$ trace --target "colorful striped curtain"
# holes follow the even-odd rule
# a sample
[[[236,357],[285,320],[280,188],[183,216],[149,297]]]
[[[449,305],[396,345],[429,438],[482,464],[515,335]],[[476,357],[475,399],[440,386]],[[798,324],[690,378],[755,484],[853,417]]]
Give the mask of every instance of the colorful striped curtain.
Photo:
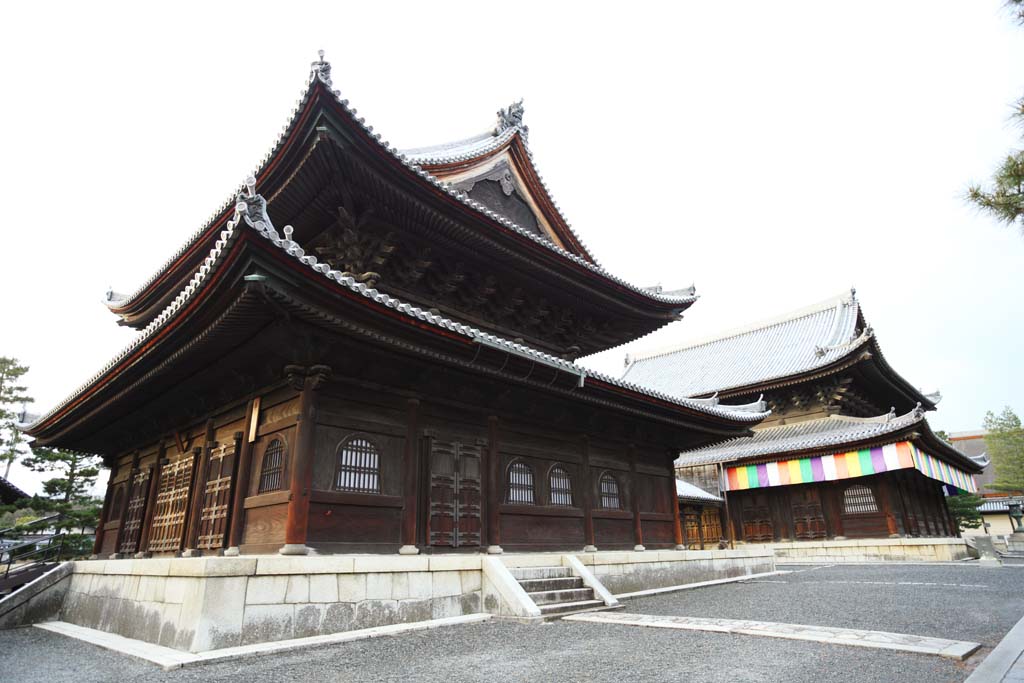
[[[912,442],[903,441],[878,447],[828,455],[776,461],[751,465],[740,465],[727,468],[727,490],[734,491],[775,486],[847,479],[901,469],[915,468],[929,477],[972,493],[978,491],[973,476],[920,450]]]

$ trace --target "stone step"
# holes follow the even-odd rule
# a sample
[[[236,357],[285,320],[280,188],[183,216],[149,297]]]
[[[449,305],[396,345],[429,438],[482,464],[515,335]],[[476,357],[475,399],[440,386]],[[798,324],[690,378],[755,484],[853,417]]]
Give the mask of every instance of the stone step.
[[[554,578],[564,578],[572,576],[571,570],[565,567],[556,566],[550,567],[534,567],[512,568],[509,570],[518,581],[524,580]]]
[[[557,578],[549,578],[527,579],[519,580],[519,583],[527,593],[535,592],[577,589],[584,587],[583,579],[576,577],[561,577]]]
[[[586,600],[539,605],[542,618],[559,617],[577,613],[596,610],[606,608],[603,600],[593,599],[591,600]]]
[[[527,593],[529,596],[538,607],[551,604],[556,604],[585,601],[594,599],[594,594],[591,588],[579,588],[577,589],[544,591]]]

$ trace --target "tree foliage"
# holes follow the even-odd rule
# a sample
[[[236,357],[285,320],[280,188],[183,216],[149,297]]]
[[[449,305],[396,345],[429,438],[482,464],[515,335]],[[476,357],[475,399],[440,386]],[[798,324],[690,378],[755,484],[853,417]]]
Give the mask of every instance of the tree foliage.
[[[947,506],[958,529],[975,529],[980,527],[984,521],[982,515],[977,508],[983,503],[983,499],[977,495],[969,493],[962,493],[958,495],[946,497]]]
[[[21,378],[28,371],[28,367],[22,365],[14,358],[0,357],[0,462],[5,464],[3,477],[7,479],[12,464],[25,453],[25,442],[23,436],[16,426],[21,407],[33,400],[28,396],[26,387],[20,384]]]
[[[1012,150],[996,171],[988,188],[977,184],[970,185],[967,194],[968,200],[994,217],[1000,222],[1010,225],[1016,225],[1024,235],[1024,150]],[[1017,22],[1024,25],[1024,0],[1008,0],[1006,5],[1013,10]],[[1024,125],[1024,97],[1014,104],[1012,118],[1016,123]]]
[[[987,453],[994,466],[995,478],[991,488],[1004,491],[1024,491],[1024,431],[1020,418],[1007,406],[997,415],[990,411],[986,414],[983,425],[988,432],[985,437]]]

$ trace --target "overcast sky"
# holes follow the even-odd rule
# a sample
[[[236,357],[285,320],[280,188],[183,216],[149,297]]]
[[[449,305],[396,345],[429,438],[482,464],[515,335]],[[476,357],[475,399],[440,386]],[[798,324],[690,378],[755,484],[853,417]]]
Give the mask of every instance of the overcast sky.
[[[978,429],[985,411],[1008,405],[1023,413],[1024,238],[964,204],[966,184],[985,179],[1020,136],[1009,120],[1012,102],[1024,93],[1024,34],[999,1],[929,2],[756,2],[647,4],[473,3],[238,4],[134,3],[102,9],[95,3],[16,3],[5,7],[0,36],[0,183],[4,226],[0,260],[0,355],[14,356],[32,367],[26,379],[38,413],[48,409],[100,369],[135,333],[119,326],[101,302],[106,288],[134,292],[222,203],[271,147],[302,90],[318,48],[326,49],[335,85],[390,142],[406,148],[467,137],[491,127],[498,108],[524,96],[531,150],[565,215],[602,265],[633,283],[696,287],[701,298],[681,321],[643,340],[586,361],[618,375],[625,353],[702,336],[810,304],[854,286],[890,363],[913,384],[945,395],[931,425],[950,431]],[[36,491],[38,478],[16,469],[12,480]]]

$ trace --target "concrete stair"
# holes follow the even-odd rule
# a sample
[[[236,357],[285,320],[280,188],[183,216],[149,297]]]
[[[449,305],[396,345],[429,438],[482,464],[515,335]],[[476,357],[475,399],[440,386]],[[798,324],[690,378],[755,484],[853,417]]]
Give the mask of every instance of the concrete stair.
[[[582,579],[574,576],[569,568],[559,566],[546,567],[512,568],[511,573],[541,612],[542,619],[559,618],[566,615],[607,608],[604,601],[596,598],[593,590],[585,586]]]

